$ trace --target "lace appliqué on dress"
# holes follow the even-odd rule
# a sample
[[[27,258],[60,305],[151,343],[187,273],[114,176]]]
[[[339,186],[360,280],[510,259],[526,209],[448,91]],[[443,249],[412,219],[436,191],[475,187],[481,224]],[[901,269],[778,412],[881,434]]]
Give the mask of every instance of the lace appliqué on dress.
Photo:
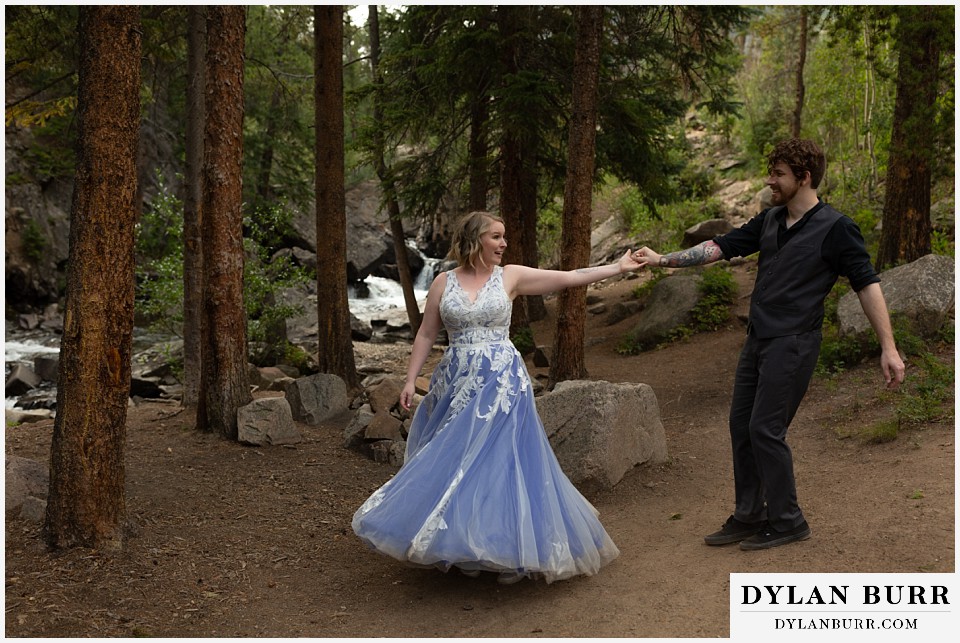
[[[495,403],[483,414],[478,408],[477,417],[488,420],[497,411],[510,412],[512,397],[526,390],[530,382],[525,369],[508,372],[517,357],[515,348],[509,338],[509,328],[512,310],[512,303],[502,284],[502,267],[495,266],[490,278],[478,291],[476,300],[472,302],[458,280],[455,271],[448,271],[446,285],[440,304],[440,315],[450,337],[450,345],[437,368],[440,372],[435,393],[438,398],[446,394],[450,387],[454,390],[449,414],[451,418],[464,410],[485,384],[484,372],[497,374],[497,394]],[[519,389],[511,386],[511,379],[519,381]]]

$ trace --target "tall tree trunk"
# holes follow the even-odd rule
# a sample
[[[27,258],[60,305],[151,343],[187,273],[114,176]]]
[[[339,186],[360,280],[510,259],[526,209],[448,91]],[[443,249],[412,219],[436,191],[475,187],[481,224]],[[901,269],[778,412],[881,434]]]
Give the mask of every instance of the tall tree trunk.
[[[182,406],[193,410],[198,406],[201,372],[202,279],[201,208],[203,197],[202,177],[204,122],[204,61],[206,45],[205,9],[201,6],[189,6],[188,11],[187,46],[188,50],[186,135],[185,140],[185,187],[183,235],[184,261],[183,273],[184,283],[184,317],[183,326],[184,350]]]
[[[523,174],[522,141],[523,133],[516,117],[517,107],[505,98],[500,108],[502,114],[500,152],[500,184],[499,209],[507,234],[508,244],[503,256],[503,264],[523,264],[523,229],[521,221],[521,201]],[[521,45],[521,33],[528,18],[529,7],[502,5],[497,8],[496,17],[502,40],[501,59],[505,77],[515,78],[520,71],[523,53]],[[529,322],[525,297],[517,297],[513,304],[510,334],[514,336],[529,331]],[[504,96],[512,95],[515,91],[503,91]]]
[[[399,204],[385,160],[385,144],[381,128],[382,118],[382,109],[379,96],[374,97],[374,120],[376,124],[377,149],[376,170],[387,201],[389,222],[395,250],[398,271],[406,309],[413,334],[417,334],[421,321],[421,315],[413,287],[413,279],[408,258]],[[383,85],[379,70],[380,45],[378,10],[377,5],[370,5],[368,26],[370,39],[370,54],[372,73],[375,83],[379,86]]]
[[[243,293],[242,184],[242,147],[245,13],[244,6],[209,5],[207,9],[207,29],[205,123],[204,195],[201,226],[204,277],[203,300],[202,379],[197,421],[198,429],[216,432],[229,439],[237,438],[237,410],[251,401],[248,373],[246,322]]]
[[[538,203],[538,138],[534,135],[524,136],[521,155],[520,208],[522,259],[524,266],[539,267],[539,253],[537,235]],[[528,322],[543,320],[547,314],[543,296],[539,295],[524,296]]]
[[[945,12],[937,6],[910,6],[900,8],[900,27],[897,90],[886,180],[886,191],[882,219],[882,229],[876,263],[877,269],[913,261],[930,252],[932,227],[930,219],[931,183],[931,161],[936,139],[936,99],[939,82],[939,66],[940,54],[937,31]]]
[[[487,132],[489,116],[488,97],[484,88],[478,86],[477,93],[473,98],[471,104],[471,120],[469,144],[469,203],[468,210],[473,211],[486,211],[488,186],[488,162],[487,158],[488,150]]]
[[[570,270],[585,266],[589,263],[590,245],[591,202],[595,159],[595,144],[599,71],[599,54],[603,20],[603,7],[594,5],[574,7],[577,32],[572,87],[572,106],[562,220],[561,253],[561,270]],[[549,376],[549,387],[563,380],[584,378],[587,374],[584,359],[584,334],[586,307],[586,286],[566,289],[561,292],[556,306],[557,318]]]
[[[869,154],[871,173],[871,178],[868,184],[867,198],[872,200],[875,189],[879,182],[878,165],[875,150],[873,125],[873,113],[876,96],[876,88],[872,36],[872,26],[869,20],[865,18],[863,32],[864,47],[867,52],[864,87],[864,116],[863,120],[864,140],[864,145]]]
[[[78,152],[71,214],[65,319],[61,346],[56,415],[51,448],[50,485],[43,531],[46,542],[55,548],[79,546],[110,549],[121,546],[125,511],[124,490],[125,472],[123,459],[131,370],[131,354],[134,307],[134,237],[137,185],[136,156],[139,136],[141,56],[140,8],[129,6],[81,6],[79,13]]]
[[[351,335],[346,262],[347,250],[344,181],[343,48],[343,7],[339,5],[317,5],[314,10],[315,48],[315,121],[316,173],[315,177],[317,238],[324,241],[318,244],[318,320],[319,340],[318,363],[322,372],[335,374],[342,378],[351,391],[359,386]]]
[[[808,31],[808,11],[806,7],[800,7],[799,10],[798,60],[796,68],[795,97],[795,106],[792,116],[791,129],[793,138],[799,138],[801,131],[801,118],[804,101],[805,89],[803,74],[804,70],[807,47]]]

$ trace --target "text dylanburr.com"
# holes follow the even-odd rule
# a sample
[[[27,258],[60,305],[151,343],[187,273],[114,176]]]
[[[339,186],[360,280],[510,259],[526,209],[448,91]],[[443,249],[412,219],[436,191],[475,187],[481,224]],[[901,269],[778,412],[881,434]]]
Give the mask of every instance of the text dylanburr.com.
[[[735,641],[752,641],[767,637],[779,641],[886,641],[953,640],[960,627],[960,613],[957,606],[960,597],[955,574],[932,573],[824,574],[750,574],[732,573],[730,577],[730,640]]]

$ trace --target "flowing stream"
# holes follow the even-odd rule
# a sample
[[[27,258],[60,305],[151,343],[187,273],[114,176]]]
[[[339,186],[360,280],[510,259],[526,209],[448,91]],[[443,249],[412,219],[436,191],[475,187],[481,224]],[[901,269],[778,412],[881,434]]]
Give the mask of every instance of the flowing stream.
[[[33,358],[43,355],[54,355],[59,353],[59,336],[53,333],[40,331],[19,331],[13,323],[7,321],[4,342],[5,366],[5,381],[13,365],[19,363],[33,368]],[[356,317],[369,323],[371,319],[379,318],[395,309],[405,310],[405,304],[400,283],[387,278],[368,276],[365,280],[370,297],[358,298],[351,288],[348,297],[348,303],[351,311]],[[414,288],[415,295],[422,311],[425,298],[442,260],[423,256],[424,267],[415,279]],[[5,409],[14,408],[18,398],[5,398]],[[158,343],[170,339],[154,337]]]

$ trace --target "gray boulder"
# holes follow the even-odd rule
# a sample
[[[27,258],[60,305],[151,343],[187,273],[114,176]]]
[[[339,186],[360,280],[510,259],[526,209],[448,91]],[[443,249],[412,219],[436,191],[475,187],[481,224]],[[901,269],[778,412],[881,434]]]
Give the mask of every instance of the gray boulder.
[[[565,473],[578,488],[585,492],[612,488],[633,467],[646,462],[657,463],[667,459],[666,439],[655,394],[649,385],[628,383],[615,384],[604,381],[573,380],[559,383],[553,391],[536,399],[537,408],[554,451]]]
[[[403,419],[407,412],[398,405],[399,397],[403,387],[403,381],[394,377],[385,377],[366,391],[368,403],[361,406],[344,432],[344,447],[356,449],[382,462],[395,462],[396,455],[388,457],[391,441],[405,446],[404,439],[406,435]]]
[[[361,449],[364,443],[366,429],[375,416],[374,412],[369,404],[363,404],[357,411],[350,423],[344,431],[344,447],[351,449]]]
[[[34,372],[44,381],[56,383],[57,382],[59,367],[59,355],[43,355],[34,357]]]
[[[284,391],[287,385],[296,378],[290,376],[286,370],[279,367],[260,367],[250,364],[248,366],[249,372],[250,384],[256,386],[261,390],[274,391]]]
[[[39,386],[41,382],[40,378],[33,370],[26,366],[21,364],[17,364],[12,367],[10,374],[5,383],[5,391],[7,397],[16,397],[22,395],[28,391]]]
[[[31,522],[40,523],[44,522],[47,502],[43,499],[32,496],[28,496],[24,501],[20,510],[20,517]]]
[[[238,442],[260,446],[273,445],[294,444],[302,442],[302,436],[294,424],[290,406],[286,399],[282,397],[267,397],[254,400],[250,403],[238,409],[237,413],[238,425]]]
[[[375,386],[369,389],[367,393],[372,410],[376,414],[388,413],[396,407],[399,403],[400,395],[403,389],[404,382],[400,378],[394,377],[385,378]]]
[[[629,334],[629,338],[634,345],[641,347],[651,347],[666,339],[673,330],[692,321],[692,311],[701,298],[699,287],[701,277],[697,275],[673,275],[660,281],[655,285],[648,301],[641,312],[637,316],[637,322]]]
[[[347,395],[346,385],[343,379],[333,374],[318,374],[300,378],[288,383],[284,391],[294,419],[311,425],[315,425],[332,416],[347,410],[349,406]]]
[[[615,303],[611,308],[605,320],[605,324],[609,326],[614,325],[634,315],[642,308],[642,303],[634,299]]]
[[[405,458],[406,442],[402,441],[385,440],[381,440],[370,443],[371,456],[375,462],[386,463],[399,467],[404,464]]]
[[[24,424],[37,422],[53,418],[54,414],[50,409],[40,409],[26,410],[10,409],[6,409],[5,414],[6,421],[8,425],[15,424]]]
[[[5,455],[5,510],[20,508],[29,497],[46,498],[49,486],[49,470],[47,464],[13,455]]]
[[[882,272],[880,285],[891,315],[903,315],[909,320],[914,331],[924,336],[934,336],[953,313],[955,304],[955,267],[953,258],[930,254],[911,263]],[[860,305],[858,297],[853,291],[841,297],[838,307],[838,317],[841,334],[859,336],[872,332],[872,328]]]
[[[725,219],[710,219],[696,224],[685,230],[683,240],[684,247],[692,247],[697,245],[702,242],[710,240],[719,235],[725,234],[733,229],[733,225]]]

